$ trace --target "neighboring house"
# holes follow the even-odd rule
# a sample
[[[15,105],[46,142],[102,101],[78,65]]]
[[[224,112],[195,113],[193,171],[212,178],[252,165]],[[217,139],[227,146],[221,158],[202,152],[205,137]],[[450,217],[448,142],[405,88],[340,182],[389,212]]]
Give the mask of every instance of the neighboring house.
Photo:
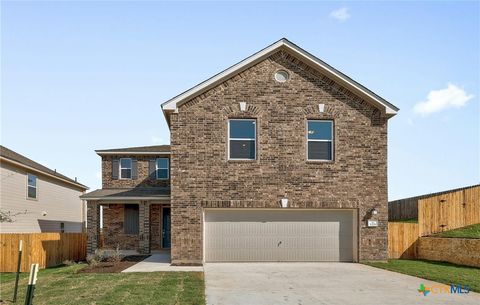
[[[171,247],[171,263],[177,265],[221,261],[350,261],[387,259],[387,120],[397,113],[398,108],[327,64],[287,40],[283,39],[161,105],[171,133],[171,147],[163,146],[97,151],[102,157],[104,188],[81,197],[88,200],[88,251],[93,252],[100,244],[100,205],[108,204],[109,208],[104,211],[103,226],[105,243],[111,248],[121,239],[123,248],[147,253],[155,249]],[[170,173],[164,186],[157,183],[158,169]],[[159,161],[166,157],[170,162]]]
[[[2,212],[10,213],[14,221],[0,223],[0,233],[27,233],[50,232],[82,232],[84,228],[86,215],[85,204],[79,198],[88,188],[75,180],[69,178],[5,147],[0,145],[0,165],[1,169],[0,196],[0,208]]]

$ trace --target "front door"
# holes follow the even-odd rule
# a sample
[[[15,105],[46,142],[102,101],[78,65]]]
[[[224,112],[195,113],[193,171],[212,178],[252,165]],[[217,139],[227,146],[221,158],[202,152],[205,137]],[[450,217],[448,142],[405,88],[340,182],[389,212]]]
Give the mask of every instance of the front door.
[[[171,225],[170,208],[163,208],[162,227],[162,247],[165,248],[170,248],[171,246]]]

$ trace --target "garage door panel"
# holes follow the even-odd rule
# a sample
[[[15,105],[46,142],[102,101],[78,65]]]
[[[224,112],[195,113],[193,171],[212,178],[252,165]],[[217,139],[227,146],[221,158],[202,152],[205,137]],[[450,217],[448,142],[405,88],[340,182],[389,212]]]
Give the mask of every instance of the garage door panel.
[[[205,214],[205,258],[206,262],[221,261],[353,261],[353,212],[349,210],[288,211],[282,210],[207,210]]]

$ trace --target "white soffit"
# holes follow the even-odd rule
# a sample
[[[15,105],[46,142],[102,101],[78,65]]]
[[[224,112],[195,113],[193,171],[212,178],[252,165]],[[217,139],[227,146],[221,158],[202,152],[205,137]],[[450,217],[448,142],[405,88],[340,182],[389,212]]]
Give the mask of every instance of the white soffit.
[[[357,82],[301,48],[284,38],[269,46],[238,63],[186,91],[167,101],[161,105],[164,112],[175,111],[183,103],[197,96],[214,87],[235,75],[249,68],[268,57],[279,49],[284,48],[307,64],[317,69],[323,74],[349,89],[354,93],[363,98],[374,106],[385,112],[389,117],[393,116],[398,112],[399,108],[395,106]]]

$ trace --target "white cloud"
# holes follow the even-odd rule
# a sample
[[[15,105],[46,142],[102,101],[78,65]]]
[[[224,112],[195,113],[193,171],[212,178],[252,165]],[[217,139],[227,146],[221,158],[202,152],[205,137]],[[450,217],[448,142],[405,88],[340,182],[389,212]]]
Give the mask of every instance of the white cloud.
[[[343,22],[350,18],[351,16],[349,13],[349,9],[346,7],[342,7],[340,8],[335,10],[330,13],[330,17],[331,17],[341,22]]]
[[[414,106],[414,112],[423,115],[427,115],[432,113],[441,111],[448,108],[459,108],[465,106],[469,100],[473,99],[474,95],[468,94],[461,88],[453,84],[449,83],[446,88],[438,90],[433,90],[428,93],[426,100],[422,101],[418,103]]]

